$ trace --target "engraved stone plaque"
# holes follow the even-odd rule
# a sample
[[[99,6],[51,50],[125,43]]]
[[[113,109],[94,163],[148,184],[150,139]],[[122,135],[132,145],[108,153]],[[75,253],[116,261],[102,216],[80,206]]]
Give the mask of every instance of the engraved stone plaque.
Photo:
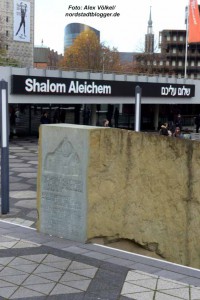
[[[86,209],[87,205],[86,201],[85,184],[85,179],[84,170],[86,170],[86,163],[85,154],[84,141],[87,137],[87,134],[80,130],[80,136],[77,129],[74,134],[72,129],[65,126],[41,126],[40,133],[41,134],[40,143],[39,158],[42,157],[41,162],[39,162],[40,183],[39,196],[39,230],[46,233],[65,238],[77,241],[86,241]]]

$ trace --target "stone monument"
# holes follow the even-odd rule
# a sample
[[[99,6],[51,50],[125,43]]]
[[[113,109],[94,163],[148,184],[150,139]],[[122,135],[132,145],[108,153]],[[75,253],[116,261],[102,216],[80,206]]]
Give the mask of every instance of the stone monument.
[[[200,242],[200,146],[199,141],[195,141],[114,128],[59,124],[45,125],[40,126],[39,149],[38,184],[38,230],[53,235],[76,241],[85,242],[97,238],[107,239],[115,241],[125,239],[155,253],[166,260],[198,268],[200,267],[200,258],[199,254]]]

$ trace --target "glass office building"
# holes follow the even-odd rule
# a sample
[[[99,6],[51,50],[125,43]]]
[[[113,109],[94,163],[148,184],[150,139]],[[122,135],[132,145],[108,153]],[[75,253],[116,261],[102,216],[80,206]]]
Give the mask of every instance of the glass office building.
[[[85,30],[90,30],[94,31],[97,36],[100,42],[100,31],[99,31],[94,28],[84,24],[78,23],[70,23],[65,27],[64,34],[64,51],[72,45],[74,40],[79,34]]]

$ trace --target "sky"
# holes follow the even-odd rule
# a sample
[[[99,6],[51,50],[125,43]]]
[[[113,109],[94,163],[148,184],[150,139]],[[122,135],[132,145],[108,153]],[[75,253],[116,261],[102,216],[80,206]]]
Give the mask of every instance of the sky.
[[[188,0],[101,0],[35,0],[35,27],[34,46],[44,46],[56,51],[60,54],[63,54],[64,48],[64,30],[65,26],[73,22],[85,24],[91,26],[100,31],[100,41],[111,48],[114,47],[121,52],[141,52],[144,48],[144,40],[147,29],[150,11],[150,6],[156,45],[159,40],[159,31],[166,29],[185,29],[185,8],[188,4]],[[71,14],[88,14],[86,17],[82,16],[75,16]],[[106,5],[110,9],[103,9]],[[99,17],[104,14],[105,17]]]

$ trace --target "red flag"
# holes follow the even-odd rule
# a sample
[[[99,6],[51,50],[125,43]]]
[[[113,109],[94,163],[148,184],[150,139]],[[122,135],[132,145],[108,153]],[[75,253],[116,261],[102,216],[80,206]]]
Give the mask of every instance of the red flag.
[[[188,43],[195,43],[200,42],[200,18],[198,5],[197,0],[189,0],[189,6],[188,29]]]

